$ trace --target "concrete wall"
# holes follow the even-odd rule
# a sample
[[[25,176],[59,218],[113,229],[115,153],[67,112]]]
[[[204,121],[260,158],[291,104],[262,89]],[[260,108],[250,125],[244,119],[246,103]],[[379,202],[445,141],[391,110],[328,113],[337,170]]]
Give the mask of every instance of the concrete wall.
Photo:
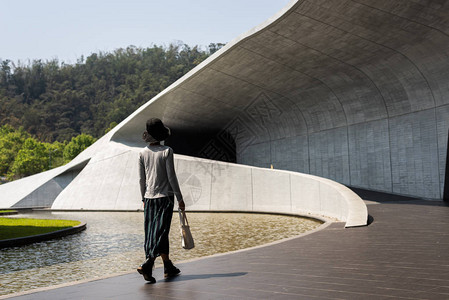
[[[86,165],[88,163],[87,161],[83,163],[78,165],[72,168],[69,168],[65,171],[58,175],[52,178],[40,186],[36,188],[29,194],[13,205],[12,207],[51,207],[53,203],[57,197],[74,179]]]
[[[336,182],[310,175],[278,170],[265,169],[196,158],[180,155],[175,155],[175,167],[186,205],[189,210],[210,211],[228,211],[271,212],[323,216],[346,222],[347,227],[367,225],[367,209],[365,204],[356,194]],[[108,155],[103,154],[101,160],[92,159],[76,178],[60,193],[52,205],[52,209],[97,210],[137,210],[143,208],[138,183],[137,159],[139,148],[132,148],[112,143],[107,151]]]
[[[279,170],[259,168],[199,159],[190,157],[178,156],[177,161],[177,172],[180,177],[181,187],[189,209],[194,210],[269,212],[323,216],[346,222],[346,227],[366,225],[368,218],[366,206],[360,198],[346,187],[333,181],[306,174]],[[186,176],[189,180],[183,180]]]
[[[315,132],[305,136],[289,137],[273,141],[269,140],[255,144],[245,145],[244,155],[238,155],[238,162],[254,166],[267,167],[272,165],[276,168],[300,172],[304,172],[331,179],[346,185],[378,191],[415,196],[427,199],[441,199],[443,195],[446,153],[447,149],[447,136],[449,116],[447,106],[437,109],[430,109],[385,119],[366,122]],[[299,140],[303,141],[300,147],[296,147]]]

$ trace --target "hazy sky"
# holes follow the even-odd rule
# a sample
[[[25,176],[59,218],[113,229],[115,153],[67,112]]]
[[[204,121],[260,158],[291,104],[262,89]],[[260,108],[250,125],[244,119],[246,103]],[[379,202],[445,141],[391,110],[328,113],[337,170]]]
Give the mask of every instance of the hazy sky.
[[[87,56],[94,52],[108,51],[133,45],[140,47],[148,47],[152,45],[167,45],[172,42],[181,41],[192,46],[197,45],[207,46],[211,42],[228,42],[272,16],[292,0],[119,0],[0,0],[0,59],[25,62],[29,59],[49,59],[56,58],[67,63],[74,63],[82,55]]]

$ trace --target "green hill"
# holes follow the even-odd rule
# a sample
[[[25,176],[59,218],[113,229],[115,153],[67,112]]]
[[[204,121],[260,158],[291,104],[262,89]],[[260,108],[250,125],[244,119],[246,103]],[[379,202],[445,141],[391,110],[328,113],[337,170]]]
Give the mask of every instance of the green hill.
[[[224,44],[210,44],[208,50],[202,50],[196,46],[192,48],[187,45],[171,45],[167,47],[154,46],[150,48],[139,48],[132,46],[125,49],[118,49],[111,53],[94,53],[86,58],[81,57],[76,64],[71,65],[55,60],[43,62],[38,59],[25,65],[7,60],[0,61],[0,125],[8,124],[16,128],[21,127],[42,142],[67,141],[83,132],[97,138],[102,136],[106,130],[123,120],[137,108],[149,100],[201,62],[211,54],[221,48]]]

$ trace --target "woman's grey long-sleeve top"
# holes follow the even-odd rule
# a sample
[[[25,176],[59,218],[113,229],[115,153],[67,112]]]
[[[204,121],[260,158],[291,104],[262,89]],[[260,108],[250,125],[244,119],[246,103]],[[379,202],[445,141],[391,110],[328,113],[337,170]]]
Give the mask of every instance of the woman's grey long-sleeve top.
[[[178,201],[183,200],[182,195],[176,175],[174,167],[173,151],[170,147],[162,145],[154,145],[143,148],[139,153],[139,181],[142,198],[157,198],[175,195]]]

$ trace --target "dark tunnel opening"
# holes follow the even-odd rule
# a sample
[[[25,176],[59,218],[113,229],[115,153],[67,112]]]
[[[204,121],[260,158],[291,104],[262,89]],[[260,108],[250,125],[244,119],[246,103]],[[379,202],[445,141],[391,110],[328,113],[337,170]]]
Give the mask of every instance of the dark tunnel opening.
[[[193,130],[186,130],[174,128],[171,128],[171,137],[166,140],[164,144],[173,148],[175,153],[179,154],[208,159],[226,162],[236,163],[236,144],[232,135],[228,132],[224,130],[209,130],[205,129]]]

